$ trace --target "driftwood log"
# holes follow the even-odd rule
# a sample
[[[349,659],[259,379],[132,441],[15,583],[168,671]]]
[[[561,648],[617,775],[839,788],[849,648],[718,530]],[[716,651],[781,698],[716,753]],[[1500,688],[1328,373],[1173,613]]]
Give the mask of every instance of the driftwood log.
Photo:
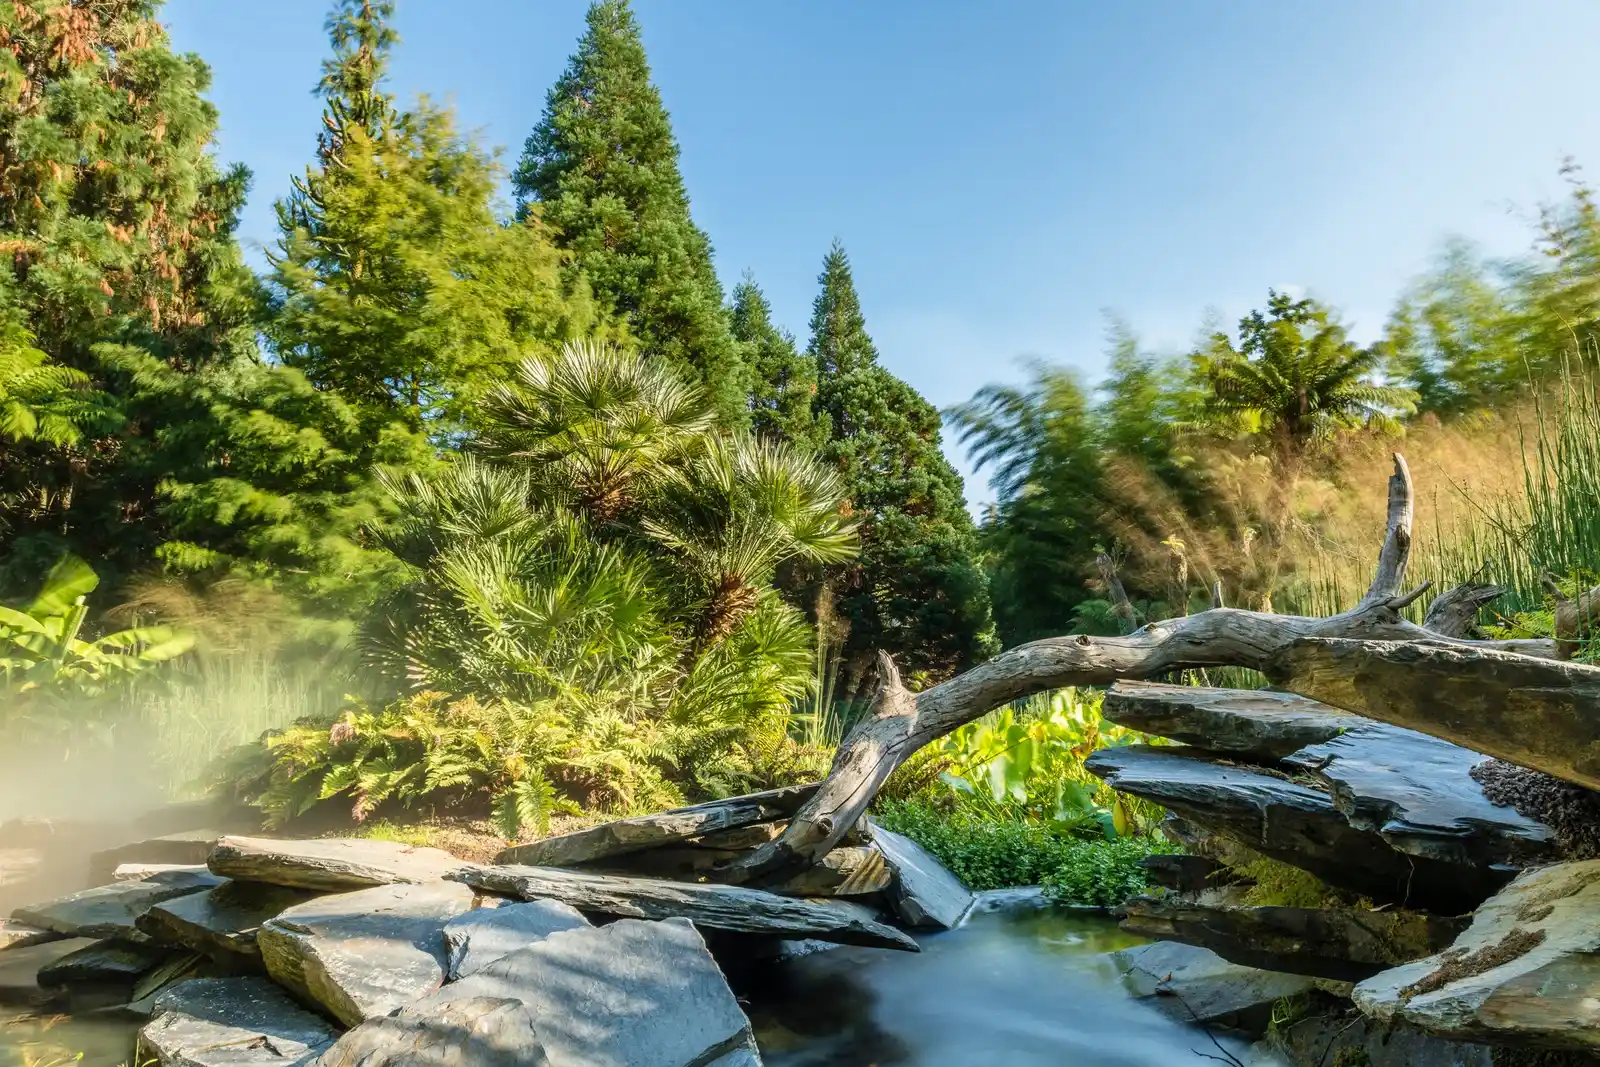
[[[716,875],[720,881],[761,884],[784,879],[820,860],[857,822],[889,775],[919,748],[995,708],[1037,692],[1073,686],[1106,685],[1120,679],[1151,679],[1185,669],[1235,665],[1281,676],[1287,655],[1319,640],[1376,641],[1435,645],[1463,651],[1495,650],[1532,664],[1531,656],[1553,656],[1552,641],[1473,641],[1430,630],[1404,619],[1402,611],[1425,594],[1428,584],[1406,592],[1404,582],[1411,545],[1415,503],[1412,482],[1405,460],[1396,453],[1388,490],[1386,531],[1372,584],[1354,608],[1326,618],[1287,616],[1223,607],[1152,623],[1122,637],[1070,636],[1040,640],[1016,647],[956,677],[917,694],[907,690],[888,655],[878,656],[879,688],[866,716],[841,742],[830,772],[814,796],[796,813],[782,835],[724,866]],[[1480,739],[1458,735],[1449,739],[1484,750]],[[1408,723],[1417,729],[1433,733],[1425,723]],[[1322,694],[1308,694],[1336,705]]]

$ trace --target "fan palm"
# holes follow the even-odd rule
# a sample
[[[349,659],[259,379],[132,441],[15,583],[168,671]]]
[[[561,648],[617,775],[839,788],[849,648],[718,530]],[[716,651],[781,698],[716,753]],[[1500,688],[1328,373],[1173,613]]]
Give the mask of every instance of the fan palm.
[[[491,458],[511,462],[527,472],[542,498],[569,503],[603,523],[617,520],[675,464],[699,448],[713,428],[714,412],[703,390],[685,383],[660,363],[595,343],[567,343],[553,358],[525,360],[513,381],[494,390],[485,402],[480,449]]]
[[[1240,322],[1241,346],[1236,350],[1226,335],[1216,334],[1210,352],[1200,359],[1200,372],[1209,389],[1205,412],[1216,425],[1252,429],[1274,439],[1284,451],[1296,450],[1312,439],[1326,437],[1342,428],[1363,425],[1393,425],[1396,414],[1412,411],[1416,397],[1412,391],[1374,381],[1381,357],[1375,349],[1362,349],[1353,344],[1326,311],[1308,299],[1298,300],[1270,291],[1267,313],[1256,310]]]

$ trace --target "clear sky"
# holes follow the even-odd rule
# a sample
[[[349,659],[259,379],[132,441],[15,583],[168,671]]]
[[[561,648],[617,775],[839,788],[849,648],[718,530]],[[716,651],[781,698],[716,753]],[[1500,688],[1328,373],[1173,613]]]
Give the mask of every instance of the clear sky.
[[[1231,324],[1274,287],[1301,287],[1339,307],[1361,340],[1377,335],[1401,287],[1428,266],[1446,235],[1463,234],[1498,256],[1526,252],[1538,203],[1561,195],[1558,162],[1569,154],[1600,172],[1599,4],[1593,0],[1151,0],[1100,4],[1067,0],[795,0],[785,3],[635,0],[657,83],[672,114],[696,221],[710,234],[725,285],[752,268],[782,322],[803,339],[821,258],[836,235],[849,249],[868,322],[885,363],[941,407],[964,399],[987,381],[1017,377],[1017,357],[1041,357],[1100,374],[1107,309],[1119,313],[1155,348],[1185,347],[1211,307]],[[164,17],[178,48],[198,52],[214,69],[223,159],[244,162],[256,173],[243,236],[261,245],[273,239],[271,204],[313,151],[319,105],[311,94],[324,53],[325,0],[167,0]],[[446,98],[513,162],[583,27],[584,0],[398,0],[394,92]],[[988,491],[969,481],[969,501]]]

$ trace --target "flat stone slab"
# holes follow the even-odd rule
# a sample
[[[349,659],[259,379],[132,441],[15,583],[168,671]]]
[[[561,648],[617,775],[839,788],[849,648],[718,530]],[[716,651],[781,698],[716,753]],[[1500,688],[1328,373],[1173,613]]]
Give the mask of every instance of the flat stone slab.
[[[42,986],[39,981],[40,971],[60,958],[95,944],[95,940],[88,938],[68,938],[61,940],[19,948],[14,948],[0,954],[0,1003],[26,1007],[44,1007],[60,997],[58,990]]]
[[[462,865],[462,861],[441,850],[392,842],[356,839],[277,840],[231,836],[221,839],[206,860],[213,874],[233,879],[332,892],[392,884],[416,884],[440,881],[446,874]]]
[[[350,1031],[316,1061],[316,1067],[551,1067],[529,1006],[513,998],[465,997],[422,1011],[407,1008],[395,1016],[372,1019]]]
[[[1267,1029],[1276,1001],[1301,994],[1315,987],[1310,977],[1265,971],[1228,962],[1207,949],[1175,942],[1155,942],[1112,953],[1110,958],[1122,976],[1123,984],[1134,998],[1147,1000],[1163,1013],[1188,1025],[1197,1022],[1259,1036]]]
[[[1312,1002],[1305,1016],[1276,1027],[1263,1043],[1263,1051],[1276,1056],[1267,1062],[1278,1063],[1281,1057],[1296,1067],[1466,1067],[1496,1067],[1497,1059],[1491,1046],[1449,1041],[1428,1035],[1402,1024],[1387,1023],[1361,1016],[1346,1002],[1313,993]],[[1559,1067],[1540,1055],[1537,1060],[1516,1059],[1512,1062],[1538,1063],[1548,1067]]]
[[[1205,903],[1169,895],[1136,897],[1126,902],[1127,915],[1121,926],[1130,932],[1157,939],[1180,942],[1205,948],[1235,964],[1346,982],[1357,982],[1395,965],[1432,954],[1450,943],[1466,926],[1465,921],[1403,910],[1328,909]]]
[[[816,783],[756,793],[677,809],[658,814],[610,822],[580,831],[507,848],[495,857],[496,864],[562,867],[577,866],[719,832],[790,817],[817,791]]]
[[[478,908],[450,920],[444,927],[448,975],[452,981],[473,974],[499,959],[559,931],[590,926],[589,921],[571,905],[549,899],[504,904],[496,908]]]
[[[465,868],[450,877],[478,889],[530,899],[559,900],[587,913],[596,913],[624,918],[661,919],[682,916],[705,928],[772,935],[788,939],[812,938],[848,944],[919,951],[915,942],[903,933],[869,919],[844,900],[801,900],[750,888],[605,875],[547,867],[495,866]]]
[[[446,977],[444,924],[472,908],[474,895],[469,887],[452,881],[428,884],[396,884],[322,897],[290,908],[262,924],[256,940],[269,975],[291,991],[322,1007],[346,1026],[355,1026],[367,1019],[388,1015],[439,987]]]
[[[1105,695],[1102,714],[1117,725],[1180,742],[1204,751],[1242,755],[1264,760],[1277,760],[1309,745],[1321,743],[1370,721],[1296,694],[1264,690],[1219,689],[1133,681],[1117,681]]]
[[[116,881],[142,880],[158,874],[165,874],[173,872],[210,873],[204,864],[165,864],[125,863],[119,865],[112,871],[111,880]]]
[[[0,951],[22,948],[61,939],[67,935],[12,919],[0,918]]]
[[[1383,1020],[1395,1019],[1437,1036],[1455,1040],[1578,1050],[1600,1049],[1600,859],[1527,870],[1478,909],[1468,929],[1445,952],[1381,973],[1357,985],[1352,996],[1361,1011]]]
[[[146,936],[135,927],[136,919],[154,905],[177,897],[202,891],[220,884],[222,879],[208,873],[165,872],[137,881],[119,882],[82,891],[41,904],[15,909],[13,918],[24,923],[74,937],[111,938],[140,941]]]
[[[198,829],[139,841],[94,853],[90,858],[90,879],[96,881],[111,880],[117,867],[127,863],[192,866],[204,865],[213,847],[224,834],[218,829]]]
[[[39,970],[38,979],[41,986],[52,987],[80,984],[132,984],[167,960],[171,952],[164,947],[148,944],[138,944],[109,940],[99,940],[58,958]]]
[[[260,959],[257,937],[262,924],[286,910],[316,898],[314,891],[260,883],[228,882],[212,889],[156,904],[137,920],[137,928],[158,942],[181,946],[221,959]]]
[[[873,838],[894,874],[889,896],[891,906],[899,919],[913,928],[949,930],[959,926],[973,906],[975,898],[971,891],[938,860],[912,839],[872,824]]]
[[[724,1067],[760,1064],[749,1024],[697,930],[684,918],[649,923],[624,918],[607,926],[559,931],[402,1010],[396,1022],[386,1020],[351,1031],[339,1044],[359,1050],[370,1041],[382,1048],[396,1030],[416,1031],[422,1021],[441,1018],[464,1005],[517,1004],[526,1009],[543,1061],[528,1046],[526,1062],[561,1067]],[[318,1067],[366,1067],[419,1062],[386,1054],[369,1058],[343,1054],[337,1045]],[[521,1016],[510,1016],[512,1033],[525,1036]],[[518,1062],[489,1057],[489,1063]]]
[[[1556,857],[1557,839],[1553,829],[1508,807],[1493,804],[1470,772],[1487,757],[1452,743],[1407,729],[1370,721],[1287,756],[1285,762],[1311,772],[1328,784],[1336,807],[1357,828],[1375,831],[1400,852],[1448,862],[1520,868]]]
[[[1400,854],[1378,833],[1351,826],[1326,793],[1252,768],[1221,764],[1191,749],[1123,746],[1098,750],[1084,766],[1116,789],[1160,803],[1191,823],[1237,841],[1259,853],[1306,870],[1332,886],[1388,903],[1449,914],[1463,914],[1494,893],[1510,876],[1505,872]]]
[[[265,978],[201,978],[181,982],[157,995],[153,1004],[154,1018],[139,1034],[134,1062],[142,1065],[153,1061],[161,1067],[295,1067],[309,1063],[336,1040],[339,1032],[332,1024],[294,1002],[290,996]]]

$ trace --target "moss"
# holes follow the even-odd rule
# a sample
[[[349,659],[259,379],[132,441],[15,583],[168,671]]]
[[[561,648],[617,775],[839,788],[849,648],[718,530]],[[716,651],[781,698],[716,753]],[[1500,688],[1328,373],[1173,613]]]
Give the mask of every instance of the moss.
[[[1400,990],[1399,997],[1407,1002],[1417,996],[1436,991],[1451,983],[1482,974],[1494,968],[1518,959],[1545,941],[1547,932],[1543,929],[1530,930],[1518,929],[1509,933],[1494,945],[1467,952],[1456,949],[1447,950],[1440,958],[1440,965],[1431,973]]]
[[[1273,859],[1261,857],[1230,868],[1240,880],[1254,883],[1244,893],[1242,903],[1251,906],[1277,906],[1311,908],[1339,907],[1359,903],[1352,898],[1332,888],[1308,872]]]

